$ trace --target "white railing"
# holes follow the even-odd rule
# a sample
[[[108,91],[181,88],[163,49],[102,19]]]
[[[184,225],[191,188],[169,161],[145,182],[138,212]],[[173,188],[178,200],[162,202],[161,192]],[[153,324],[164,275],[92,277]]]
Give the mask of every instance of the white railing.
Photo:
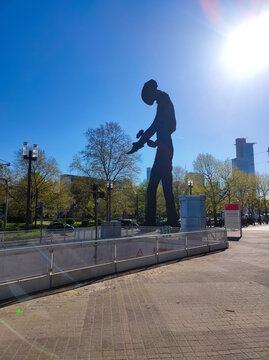
[[[40,244],[34,239],[25,246],[20,246],[4,247],[0,248],[0,285],[4,283],[15,281],[21,281],[25,279],[41,276],[47,276],[52,277],[56,274],[61,274],[72,282],[74,277],[69,274],[85,269],[89,269],[93,270],[100,267],[110,266],[106,273],[111,273],[146,265],[150,265],[191,255],[193,250],[197,249],[201,252],[208,252],[216,249],[216,245],[222,244],[221,246],[227,242],[227,235],[225,229],[214,229],[194,232],[180,233],[161,234],[159,229],[155,229],[155,233],[150,228],[148,231],[138,236],[101,240],[85,240],[81,238],[80,241],[75,241],[47,243]]]
[[[74,242],[89,241],[101,238],[101,229],[99,226],[96,234],[96,229],[92,227],[93,228],[77,228],[73,231],[62,229],[41,230],[16,231],[12,231],[0,232],[0,247],[20,246],[25,245],[30,245],[34,242],[36,244],[48,244],[66,242]],[[127,226],[121,228],[121,237],[138,236],[148,234],[146,235],[159,234],[166,234],[171,233],[180,232],[180,228],[172,228],[167,226],[159,227],[147,227]]]

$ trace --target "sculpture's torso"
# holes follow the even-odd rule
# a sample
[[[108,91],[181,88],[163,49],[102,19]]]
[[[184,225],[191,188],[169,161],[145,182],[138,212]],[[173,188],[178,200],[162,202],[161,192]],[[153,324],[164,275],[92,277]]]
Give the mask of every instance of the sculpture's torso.
[[[164,148],[172,150],[173,148],[171,135],[176,129],[176,121],[174,107],[167,93],[161,91],[156,101],[158,105],[157,108],[157,112],[155,120],[156,122],[156,128],[158,144],[158,148]]]

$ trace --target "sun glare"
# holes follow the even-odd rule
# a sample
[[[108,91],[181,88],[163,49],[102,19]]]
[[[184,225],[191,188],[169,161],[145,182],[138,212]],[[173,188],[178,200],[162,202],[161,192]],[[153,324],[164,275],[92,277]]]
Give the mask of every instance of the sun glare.
[[[234,72],[242,74],[252,73],[260,70],[269,65],[269,11],[259,16],[244,23],[229,35],[227,44],[224,55],[225,61]]]

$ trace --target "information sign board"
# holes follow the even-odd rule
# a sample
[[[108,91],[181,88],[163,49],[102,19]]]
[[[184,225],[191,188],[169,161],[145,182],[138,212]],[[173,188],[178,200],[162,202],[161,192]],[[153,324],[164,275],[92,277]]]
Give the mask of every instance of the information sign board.
[[[240,206],[237,202],[236,204],[226,204],[224,205],[225,223],[225,227],[227,231],[240,231],[240,237],[241,235],[241,217]]]

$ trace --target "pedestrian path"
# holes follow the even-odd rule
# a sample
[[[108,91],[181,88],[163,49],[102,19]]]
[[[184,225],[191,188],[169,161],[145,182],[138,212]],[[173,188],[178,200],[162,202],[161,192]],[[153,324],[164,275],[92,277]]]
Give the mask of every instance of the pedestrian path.
[[[269,360],[269,240],[267,228],[264,232],[254,228],[243,229],[243,236],[239,242],[231,242],[228,250],[148,269],[144,271],[126,274],[79,287],[47,293],[5,306],[0,309],[0,360],[86,359],[97,360],[165,359],[226,360],[253,359]]]
[[[243,229],[243,231],[262,231],[269,232],[269,224],[265,225],[267,224],[263,224],[261,225],[257,224],[254,226],[255,225],[251,225]]]

